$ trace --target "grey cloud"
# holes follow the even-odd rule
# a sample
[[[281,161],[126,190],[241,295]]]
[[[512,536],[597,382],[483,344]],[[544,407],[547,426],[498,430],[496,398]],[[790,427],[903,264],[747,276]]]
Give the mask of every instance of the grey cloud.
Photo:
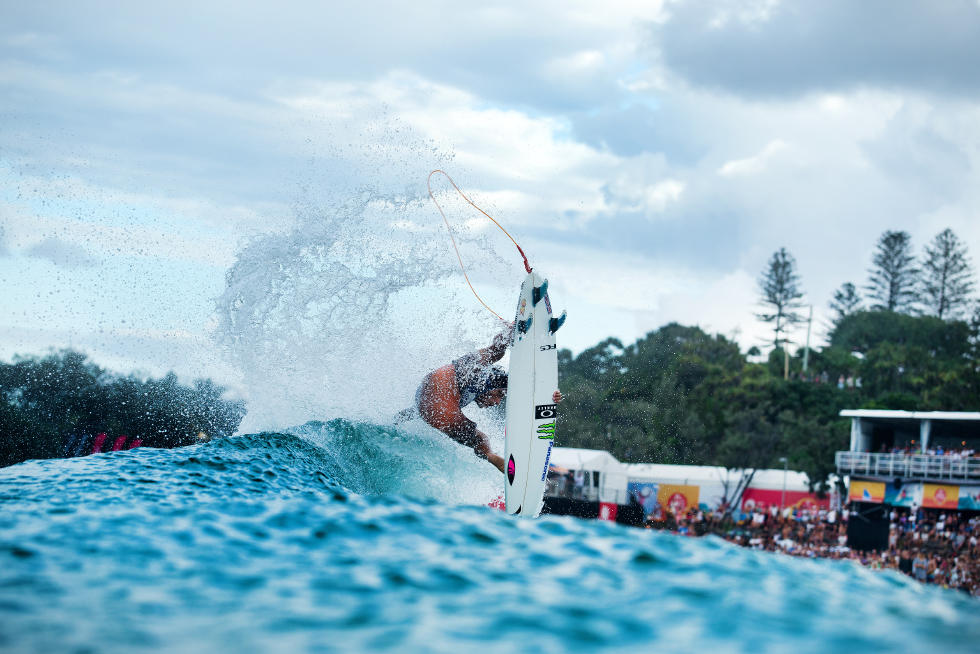
[[[675,163],[690,164],[702,157],[710,148],[703,135],[696,132],[690,119],[679,114],[668,106],[649,107],[636,104],[629,107],[606,111],[574,114],[573,123],[576,136],[584,142],[598,149],[607,149],[619,156],[630,157],[646,152],[663,152]]]
[[[511,10],[506,3],[473,11],[449,2],[370,4],[358,2],[299,2],[281,6],[213,3],[208,5],[178,0],[164,5],[101,3],[48,5],[23,3],[12,6],[5,15],[7,42],[27,33],[53,39],[66,54],[62,66],[70,72],[111,71],[237,98],[249,98],[284,80],[323,80],[354,81],[379,77],[393,70],[413,70],[429,78],[462,88],[495,102],[509,102],[545,109],[582,106],[617,93],[613,76],[577,77],[548,75],[541,65],[552,57],[572,55],[584,49],[603,49],[611,35],[563,18],[564,14],[536,15],[548,11],[548,5]],[[0,41],[0,54],[42,61],[49,59],[45,50],[6,46]],[[501,20],[486,22],[484,15],[497,11],[506,15]],[[544,20],[557,21],[550,29],[541,27]]]
[[[756,17],[729,15],[745,8],[744,3],[720,3],[709,0],[697,0],[673,5],[671,19],[653,30],[665,66],[695,85],[726,90],[738,95],[761,96],[794,96],[816,91],[848,90],[863,87],[915,89],[946,94],[974,96],[980,93],[980,6],[975,0],[932,1],[854,0],[784,0]]]
[[[49,237],[25,251],[28,256],[50,260],[57,265],[69,268],[91,267],[99,262],[82,247],[54,237]]]
[[[924,121],[918,120],[903,109],[892,119],[879,137],[862,144],[862,151],[879,169],[902,186],[914,189],[920,197],[939,203],[945,203],[973,185],[976,178],[973,165],[967,152],[958,144],[942,134],[932,123],[942,123],[938,119]]]

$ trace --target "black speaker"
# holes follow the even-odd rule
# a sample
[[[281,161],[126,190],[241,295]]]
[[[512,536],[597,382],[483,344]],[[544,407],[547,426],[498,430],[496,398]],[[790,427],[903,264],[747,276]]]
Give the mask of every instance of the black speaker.
[[[888,546],[889,524],[888,514],[886,505],[860,502],[854,502],[852,506],[847,527],[847,543],[850,548],[859,551],[886,550]]]

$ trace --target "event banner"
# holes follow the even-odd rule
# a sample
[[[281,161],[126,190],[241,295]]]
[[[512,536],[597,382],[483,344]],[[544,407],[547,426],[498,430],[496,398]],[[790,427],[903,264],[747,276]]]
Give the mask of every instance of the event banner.
[[[801,491],[786,491],[784,500],[782,490],[748,488],[744,493],[742,499],[742,511],[756,510],[765,511],[772,507],[779,508],[782,501],[785,508],[813,510],[824,509],[829,509],[829,495],[821,499],[814,494]]]
[[[918,483],[909,483],[896,485],[890,483],[886,486],[884,502],[889,505],[909,508],[922,505],[922,484]]]
[[[885,495],[885,483],[852,479],[850,483],[849,496],[849,500],[854,501],[876,503],[883,503]]]
[[[923,499],[922,506],[926,508],[954,509],[958,509],[959,487],[954,485],[923,484]]]
[[[658,519],[662,517],[662,509],[658,503],[658,489],[659,485],[655,482],[643,482],[629,481],[627,488],[628,495],[639,504],[643,507],[644,516]]]
[[[960,486],[959,491],[958,508],[961,510],[980,510],[980,486],[973,485],[971,486]]]
[[[682,514],[691,508],[698,508],[700,486],[690,485],[659,484],[658,501],[665,509],[669,509],[675,516]]]

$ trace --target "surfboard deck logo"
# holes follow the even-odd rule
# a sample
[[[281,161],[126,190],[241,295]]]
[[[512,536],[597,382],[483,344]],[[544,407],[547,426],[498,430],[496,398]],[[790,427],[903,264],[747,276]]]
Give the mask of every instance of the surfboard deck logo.
[[[535,408],[535,419],[550,419],[556,417],[557,405],[555,404],[551,404],[547,405],[537,405]]]
[[[515,462],[513,455],[511,455],[508,462],[507,469],[507,475],[509,483],[512,485],[514,481],[516,471],[516,467]]]

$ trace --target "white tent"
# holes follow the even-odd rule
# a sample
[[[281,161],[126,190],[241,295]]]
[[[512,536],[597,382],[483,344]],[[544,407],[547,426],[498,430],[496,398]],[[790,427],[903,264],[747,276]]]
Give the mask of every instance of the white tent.
[[[724,467],[656,464],[624,464],[629,478],[636,481],[654,481],[662,483],[686,485],[699,485],[722,484],[727,480],[734,484],[741,478],[741,471],[730,471]],[[760,469],[755,471],[751,486],[760,489],[779,489],[783,487],[784,469]],[[789,470],[785,472],[786,491],[808,491],[808,478],[805,473]]]
[[[589,486],[597,490],[599,500],[603,502],[625,503],[627,495],[627,480],[626,467],[607,451],[576,448],[554,447],[551,454],[550,463],[555,466],[572,470],[580,470],[598,473],[599,481],[597,487],[592,485],[590,479]]]
[[[611,471],[618,472],[623,472],[624,465],[607,451],[577,448],[554,447],[551,454],[550,463],[556,466],[573,470],[583,470],[603,472]]]

